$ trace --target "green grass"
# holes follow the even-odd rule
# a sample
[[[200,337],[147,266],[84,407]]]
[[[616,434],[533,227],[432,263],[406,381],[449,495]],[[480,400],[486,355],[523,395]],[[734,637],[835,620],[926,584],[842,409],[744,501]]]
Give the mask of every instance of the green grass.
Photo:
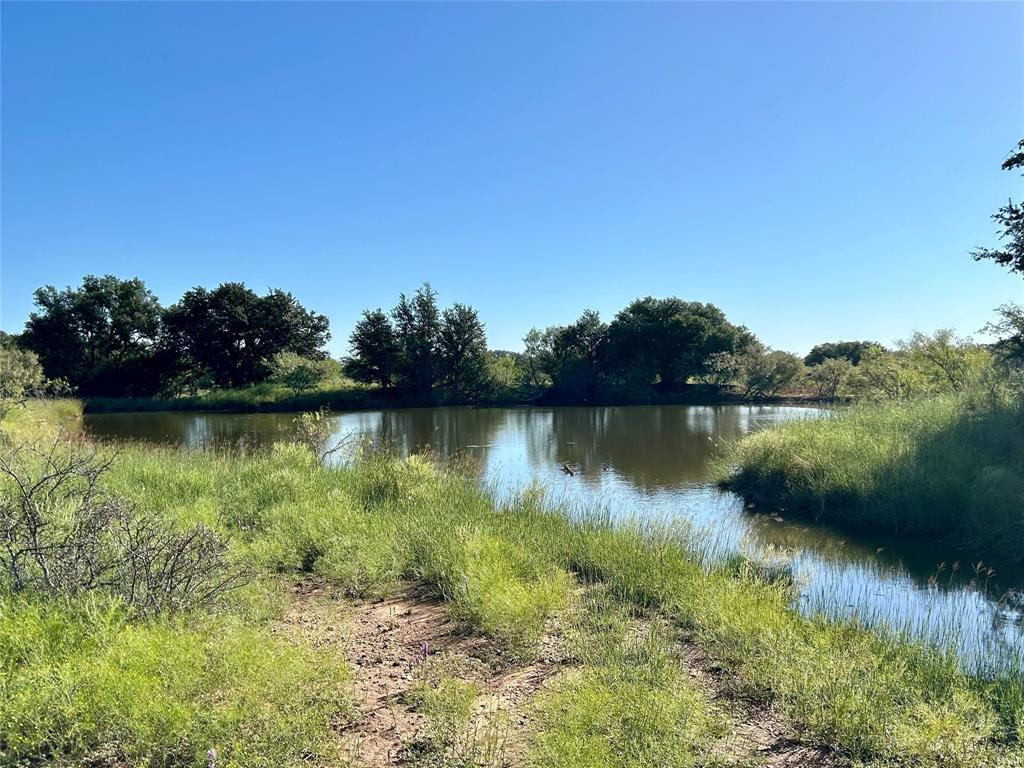
[[[99,598],[67,602],[0,597],[0,701],[4,715],[0,720],[0,762],[68,758],[92,764],[205,765],[207,750],[217,749],[219,765],[276,767],[335,763],[337,749],[328,729],[329,718],[348,711],[345,695],[346,670],[334,651],[301,646],[236,617],[219,616],[134,623],[122,606]]]
[[[1012,669],[985,677],[960,670],[953,655],[847,622],[805,618],[793,611],[787,587],[754,576],[701,568],[686,531],[654,524],[622,523],[552,510],[536,493],[502,504],[470,479],[417,458],[405,462],[374,454],[348,468],[326,469],[296,445],[243,457],[215,451],[189,453],[142,446],[124,446],[106,479],[107,487],[146,510],[185,523],[201,521],[231,536],[233,557],[266,574],[314,574],[355,595],[383,594],[397,580],[416,579],[440,587],[454,616],[506,645],[515,657],[529,659],[548,622],[572,603],[577,583],[597,585],[627,612],[645,611],[695,640],[723,668],[735,689],[764,702],[805,734],[859,760],[881,765],[932,766],[1014,765],[1023,760],[1024,698],[1020,677]],[[220,614],[178,618],[179,624],[114,622],[110,630],[96,631],[80,610],[48,605],[68,627],[69,640],[39,644],[31,658],[4,649],[2,707],[17,724],[43,719],[45,727],[18,725],[17,754],[39,756],[62,752],[78,756],[108,744],[150,765],[189,765],[211,742],[242,750],[251,737],[283,766],[323,738],[346,673],[332,670],[311,693],[285,676],[304,681],[322,662],[276,637],[258,611],[229,606]],[[711,707],[677,674],[669,643],[656,638],[648,645],[594,640],[595,652],[545,700],[532,759],[537,765],[701,765],[719,722]],[[127,725],[108,726],[109,702],[131,699],[138,708],[118,715]],[[189,713],[192,701],[223,703],[224,718]],[[77,702],[68,710],[34,699],[35,687],[53,692],[46,702]],[[180,705],[173,729],[155,727]],[[78,677],[83,670],[99,669],[84,688]],[[582,630],[594,639],[609,636],[595,625]],[[16,629],[5,633],[5,649],[24,633]],[[597,609],[598,619],[612,621],[614,610]],[[16,601],[8,611],[40,611]],[[11,752],[12,736],[3,735],[0,748]],[[292,672],[286,676],[272,672],[284,663]],[[37,675],[45,686],[24,683]]]
[[[847,525],[950,538],[996,557],[1024,558],[1024,409],[1009,405],[975,408],[965,397],[941,396],[918,401],[859,405],[825,419],[788,422],[748,436],[731,449],[724,472],[728,486],[758,504],[800,512]]]
[[[174,411],[249,412],[279,411],[284,412],[314,411],[324,407],[336,410],[347,410],[386,407],[392,399],[383,390],[345,380],[298,392],[279,384],[266,382],[241,389],[215,389],[200,395],[162,398],[95,397],[87,399],[86,410],[92,413],[124,412]]]
[[[627,608],[598,590],[588,593],[568,639],[571,650],[581,663],[561,678],[535,702],[539,723],[530,745],[533,764],[547,768],[583,768],[645,766],[687,767],[712,764],[714,746],[730,731],[728,717],[711,702],[708,693],[692,680],[672,650],[670,639],[656,623],[634,619]]]

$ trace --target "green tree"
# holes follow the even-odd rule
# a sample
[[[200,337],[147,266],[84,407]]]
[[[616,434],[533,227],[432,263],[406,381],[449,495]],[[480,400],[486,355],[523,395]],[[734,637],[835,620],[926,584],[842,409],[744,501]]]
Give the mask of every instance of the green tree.
[[[922,389],[920,373],[911,363],[908,355],[902,352],[895,352],[879,347],[874,347],[865,352],[851,379],[851,385],[856,392],[869,398],[897,400],[909,397]]]
[[[395,329],[387,314],[380,309],[364,311],[361,319],[356,325],[349,339],[351,356],[346,362],[346,372],[357,381],[378,385],[386,390],[393,386],[401,361],[401,350]]]
[[[154,363],[153,354],[160,327],[161,308],[157,299],[139,279],[123,280],[111,275],[100,277],[87,274],[79,288],[66,287],[62,292],[50,284],[35,291],[35,309],[30,315],[21,339],[24,346],[36,353],[48,378],[64,380],[85,394],[148,394],[159,386],[159,371]]]
[[[435,383],[437,355],[441,322],[436,295],[429,283],[424,283],[411,298],[401,293],[398,304],[392,313],[400,353],[399,370],[401,382],[420,395],[430,394]]]
[[[917,374],[917,379],[922,390],[935,393],[961,392],[980,379],[984,371],[992,366],[991,352],[967,338],[960,338],[950,330],[944,329],[931,334],[916,333],[907,341],[900,342],[899,348]]]
[[[280,352],[290,352],[312,359],[324,359],[323,346],[329,338],[329,325],[326,316],[308,311],[289,293],[274,288],[262,297],[241,283],[224,283],[212,291],[202,287],[193,288],[165,313],[162,345],[173,356],[184,379],[193,384],[207,380],[213,385],[225,387],[242,387],[265,380],[272,372],[271,362]]]
[[[976,260],[989,259],[1024,276],[1024,204],[1016,203],[1011,199],[992,216],[992,220],[998,225],[998,239],[1005,242],[1002,248],[985,248],[976,249],[971,253]],[[1021,139],[1015,149],[1000,167],[1006,171],[1024,168],[1024,139]]]
[[[0,341],[0,420],[14,407],[22,404],[31,396],[44,388],[46,384],[46,380],[43,369],[36,355],[31,351],[20,348],[8,338]]]
[[[709,358],[716,353],[739,353],[754,340],[749,331],[728,322],[723,312],[712,304],[686,301],[673,297],[662,299],[648,297],[636,300],[618,313],[608,328],[608,363],[612,370],[629,370],[632,376],[667,389],[686,383],[692,378],[706,373]]]
[[[998,338],[993,345],[993,352],[998,360],[1003,364],[1016,368],[1024,368],[1024,306],[1012,304],[1006,304],[998,308],[999,319],[987,325],[984,330],[989,333],[995,334]]]
[[[304,357],[293,352],[281,352],[276,355],[272,363],[272,373],[271,380],[291,389],[297,394],[302,391],[314,388],[323,383],[332,373],[332,361],[328,359],[317,360]]]
[[[831,359],[845,359],[855,366],[859,363],[862,355],[869,349],[875,346],[880,346],[876,343],[868,341],[839,341],[819,344],[812,348],[808,355],[803,359],[806,366],[815,366]]]
[[[809,366],[807,370],[807,380],[815,389],[818,397],[827,398],[834,398],[838,396],[849,380],[854,364],[844,356],[824,358],[820,363]]]
[[[539,354],[556,391],[587,401],[599,396],[608,339],[608,326],[601,321],[598,312],[586,309],[577,321],[567,326],[550,327],[541,336]]]
[[[457,399],[478,398],[483,395],[488,385],[488,355],[485,328],[474,308],[457,303],[442,313],[437,345],[439,373],[450,394]]]
[[[758,397],[772,397],[784,388],[796,383],[804,371],[803,360],[792,353],[775,350],[761,354],[756,352],[750,354],[746,369],[746,395]]]

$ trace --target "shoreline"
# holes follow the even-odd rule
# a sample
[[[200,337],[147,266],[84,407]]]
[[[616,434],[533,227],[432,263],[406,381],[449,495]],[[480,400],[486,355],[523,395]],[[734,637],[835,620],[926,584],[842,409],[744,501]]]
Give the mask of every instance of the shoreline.
[[[280,399],[247,400],[242,393],[238,397],[211,395],[176,398],[122,398],[100,397],[82,398],[85,414],[141,413],[152,412],[242,413],[297,413],[325,408],[338,412],[453,407],[480,408],[616,407],[686,405],[697,406],[740,405],[809,406],[828,406],[845,404],[845,400],[801,395],[783,395],[767,398],[748,398],[737,395],[716,395],[705,392],[682,393],[642,398],[600,398],[589,401],[545,395],[535,398],[499,398],[481,401],[450,400],[412,397],[397,393],[385,396],[373,395],[373,390],[353,395],[351,390],[307,393]]]

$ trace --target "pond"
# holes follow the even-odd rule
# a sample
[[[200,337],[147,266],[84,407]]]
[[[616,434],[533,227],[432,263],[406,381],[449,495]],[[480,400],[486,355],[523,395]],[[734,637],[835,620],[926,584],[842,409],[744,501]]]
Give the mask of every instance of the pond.
[[[798,607],[804,612],[857,617],[872,625],[883,623],[956,648],[968,665],[1000,664],[1022,657],[1024,642],[1020,605],[1004,596],[1024,583],[1020,566],[985,562],[980,568],[995,567],[994,576],[976,575],[982,556],[946,545],[883,534],[844,531],[785,513],[754,514],[744,509],[742,499],[714,487],[710,464],[721,444],[782,420],[821,417],[822,411],[810,408],[730,405],[537,408],[433,408],[335,414],[336,438],[359,437],[406,455],[429,448],[441,459],[464,455],[500,496],[534,485],[543,485],[553,502],[574,509],[598,507],[615,516],[648,516],[688,520],[700,533],[704,549],[717,557],[740,551],[791,558],[798,588]],[[227,414],[160,412],[86,415],[86,428],[98,439],[154,441],[191,449],[214,446],[250,451],[291,437],[293,414]]]

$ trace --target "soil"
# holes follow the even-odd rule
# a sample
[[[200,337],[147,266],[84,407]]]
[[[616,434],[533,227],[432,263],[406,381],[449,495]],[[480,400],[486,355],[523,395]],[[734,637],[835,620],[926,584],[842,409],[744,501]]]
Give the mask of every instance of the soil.
[[[419,585],[403,584],[384,600],[352,601],[321,582],[302,581],[293,586],[295,598],[282,620],[286,628],[314,646],[337,644],[353,670],[354,719],[337,724],[346,755],[355,765],[373,768],[411,763],[428,748],[427,723],[409,697],[418,680],[440,668],[477,685],[478,695],[471,732],[484,735],[479,742],[499,747],[502,765],[512,767],[525,765],[525,744],[530,725],[530,703],[560,672],[574,664],[553,622],[535,657],[523,662],[494,640],[468,631],[452,617],[438,594]],[[825,747],[804,742],[793,728],[766,706],[736,694],[721,670],[691,639],[679,639],[678,656],[689,674],[735,723],[731,734],[719,745],[715,756],[727,764],[772,768],[837,767],[850,762]],[[649,622],[638,622],[637,632],[644,631]]]

